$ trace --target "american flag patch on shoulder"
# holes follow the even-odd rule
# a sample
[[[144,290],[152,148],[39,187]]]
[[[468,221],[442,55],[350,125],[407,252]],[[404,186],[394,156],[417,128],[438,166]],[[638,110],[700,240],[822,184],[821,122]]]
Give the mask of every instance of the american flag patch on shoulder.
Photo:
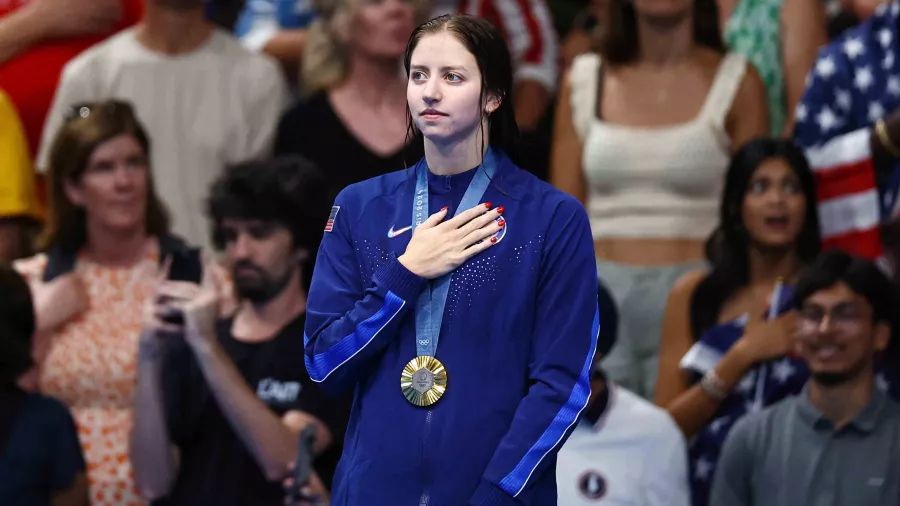
[[[336,217],[340,209],[340,206],[333,206],[330,213],[328,220],[325,227],[325,232],[331,232],[334,227]]]

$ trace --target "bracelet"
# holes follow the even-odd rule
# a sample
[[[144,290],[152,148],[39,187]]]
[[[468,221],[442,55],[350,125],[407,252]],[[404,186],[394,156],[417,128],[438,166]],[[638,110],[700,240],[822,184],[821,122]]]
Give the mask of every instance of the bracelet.
[[[875,129],[880,145],[893,157],[900,158],[900,148],[897,147],[891,139],[887,131],[887,128],[882,118],[876,121]]]
[[[716,374],[715,370],[711,369],[705,374],[701,380],[700,385],[704,392],[715,401],[721,402],[729,395],[723,380]]]

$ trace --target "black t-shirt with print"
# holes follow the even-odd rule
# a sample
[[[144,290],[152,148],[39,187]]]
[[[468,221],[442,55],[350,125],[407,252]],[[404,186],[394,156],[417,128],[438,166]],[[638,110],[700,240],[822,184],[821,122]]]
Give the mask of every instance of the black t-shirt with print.
[[[284,492],[280,483],[270,483],[221,411],[190,348],[181,340],[172,340],[166,347],[162,376],[166,414],[170,440],[180,449],[181,459],[177,481],[168,497],[154,502],[154,506],[230,506],[283,505]],[[218,326],[219,342],[258,397],[279,417],[291,410],[303,411],[322,420],[332,431],[334,442],[328,450],[316,458],[313,467],[329,488],[341,453],[350,406],[350,396],[339,398],[328,396],[310,380],[305,368],[303,330],[306,317],[302,315],[289,324],[274,338],[264,342],[248,343],[235,340],[231,334],[233,319],[223,319]]]

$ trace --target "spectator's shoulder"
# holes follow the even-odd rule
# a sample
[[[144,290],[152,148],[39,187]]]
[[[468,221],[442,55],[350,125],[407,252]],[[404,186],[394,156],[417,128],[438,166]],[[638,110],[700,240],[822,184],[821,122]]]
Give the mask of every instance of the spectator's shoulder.
[[[683,441],[683,436],[681,431],[675,423],[670,414],[664,409],[651,403],[623,387],[615,386],[615,395],[619,397],[617,402],[628,407],[624,413],[628,419],[640,423],[641,430],[646,433],[646,444],[654,448],[660,443],[676,441]]]
[[[88,48],[67,62],[63,68],[62,79],[83,78],[92,78],[103,67],[121,57],[123,50],[126,51],[137,44],[133,28],[128,28]]]
[[[74,420],[68,407],[58,400],[54,398],[40,394],[29,394],[26,408],[32,421],[42,427],[56,431],[66,430],[69,427],[74,427]]]
[[[324,92],[318,92],[308,96],[304,96],[294,101],[282,117],[280,124],[280,128],[293,130],[292,134],[301,131],[311,130],[319,127],[316,123],[324,118],[326,114],[329,114],[330,107],[328,103],[327,94]]]
[[[789,418],[789,414],[795,410],[795,397],[789,397],[759,411],[747,414],[737,421],[729,432],[727,441],[740,441],[743,446],[754,448],[763,445],[778,433],[783,432]]]
[[[267,54],[254,51],[246,47],[237,37],[223,29],[216,27],[212,36],[216,38],[216,43],[221,54],[225,55],[231,64],[238,66],[241,72],[248,71],[265,72],[256,78],[273,76],[281,79],[281,69],[275,59]]]
[[[502,177],[495,178],[500,190],[507,193],[514,198],[521,201],[534,201],[540,206],[542,215],[549,216],[570,217],[574,215],[582,215],[587,221],[587,215],[580,201],[547,182],[540,179],[533,174],[517,166],[511,159],[504,155],[501,161],[502,171]]]

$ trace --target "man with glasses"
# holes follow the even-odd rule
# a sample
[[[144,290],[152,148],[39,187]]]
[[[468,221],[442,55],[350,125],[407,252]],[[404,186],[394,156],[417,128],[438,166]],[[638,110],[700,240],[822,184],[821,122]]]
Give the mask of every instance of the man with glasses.
[[[726,441],[715,477],[710,505],[715,506],[763,506],[825,505],[884,506],[900,505],[900,406],[876,385],[875,373],[878,356],[889,357],[891,324],[896,305],[891,283],[874,263],[838,251],[832,251],[821,256],[800,278],[794,303],[798,311],[796,350],[809,367],[811,377],[800,394],[743,419],[735,425]]]

